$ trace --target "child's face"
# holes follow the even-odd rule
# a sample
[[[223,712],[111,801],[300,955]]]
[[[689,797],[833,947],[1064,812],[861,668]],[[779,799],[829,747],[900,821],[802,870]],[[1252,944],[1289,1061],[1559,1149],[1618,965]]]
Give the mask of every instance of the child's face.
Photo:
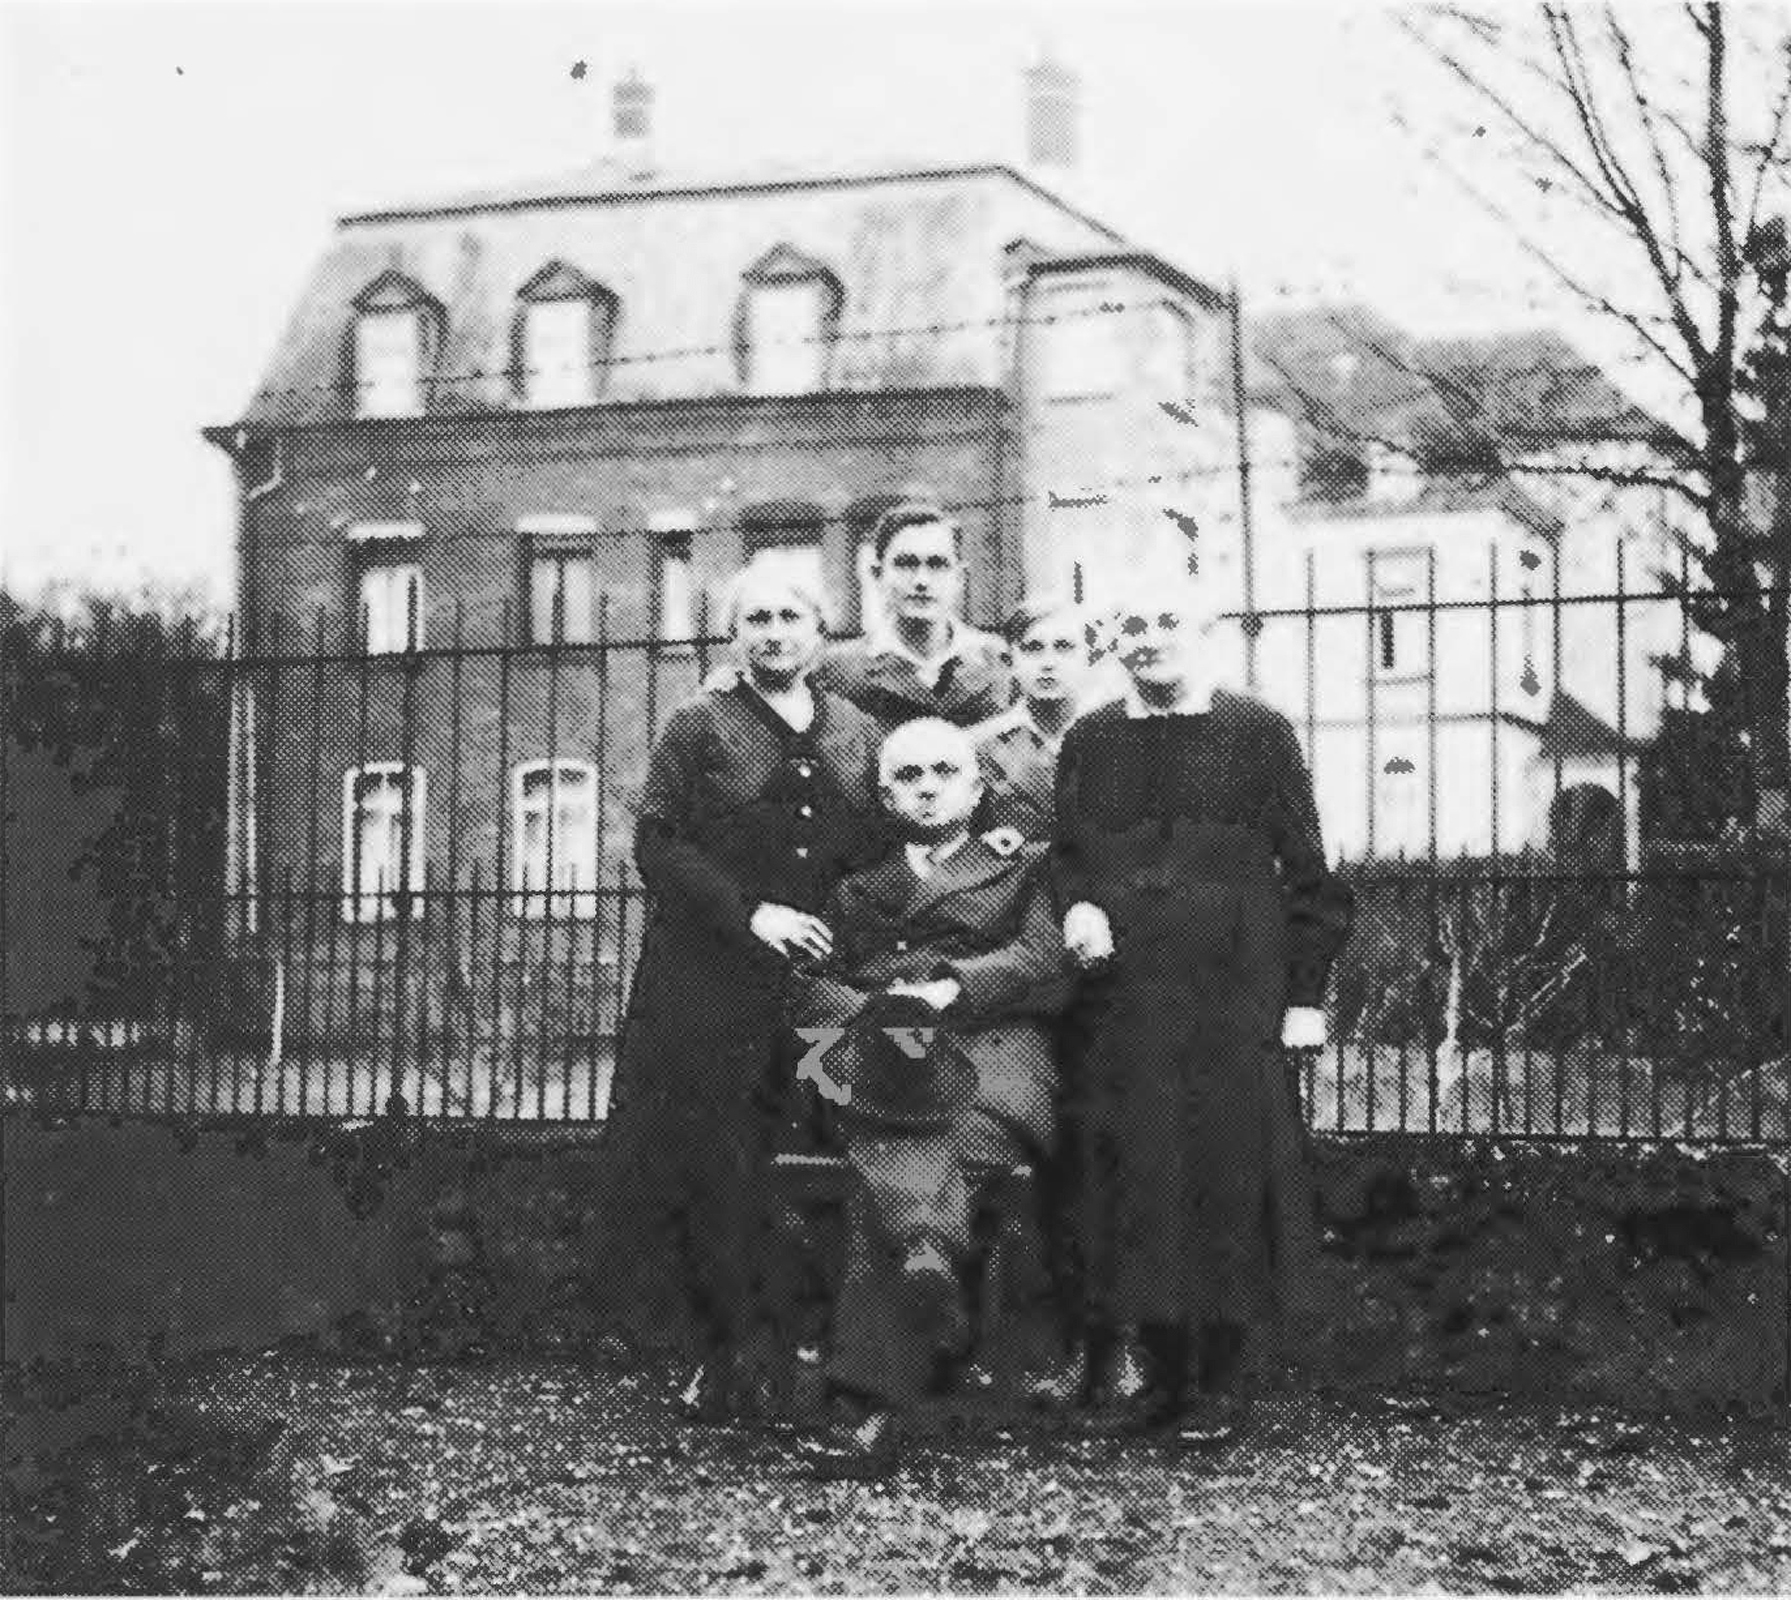
[[[913,836],[925,838],[948,834],[967,823],[981,795],[982,785],[974,754],[955,745],[917,741],[905,747],[887,767],[883,781],[883,795],[888,808]]]
[[[1075,697],[1088,666],[1088,653],[1081,625],[1067,613],[1047,616],[1035,623],[1012,649],[1012,666],[1020,691],[1028,701],[1057,702]]]

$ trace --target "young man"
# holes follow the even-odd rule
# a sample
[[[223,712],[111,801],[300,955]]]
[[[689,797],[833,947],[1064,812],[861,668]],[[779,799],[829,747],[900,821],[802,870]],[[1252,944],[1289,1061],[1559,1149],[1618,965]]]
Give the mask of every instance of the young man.
[[[1052,837],[1056,763],[1064,734],[1081,710],[1081,697],[1093,658],[1086,622],[1079,608],[1065,598],[1049,596],[1022,603],[1007,620],[1003,633],[1019,698],[1012,708],[974,729],[986,798],[983,815],[993,827],[1010,828],[1029,841],[1047,841]]]
[[[937,507],[909,502],[887,510],[874,529],[874,574],[883,615],[861,641],[829,650],[816,670],[815,683],[859,707],[886,732],[915,718],[936,717],[965,728],[983,722],[1008,708],[1015,692],[1001,639],[965,624],[958,614],[965,580],[959,529]]]
[[[849,1205],[846,1271],[836,1307],[830,1379],[849,1419],[815,1454],[818,1472],[845,1475],[875,1474],[893,1464],[899,1414],[926,1390],[940,1359],[962,1352],[967,1327],[961,1271],[969,1251],[974,1194],[980,1175],[1039,1158],[1052,1141],[1054,1072],[1048,1016],[1061,1002],[1065,963],[1038,851],[974,836],[967,826],[981,794],[973,744],[965,732],[936,718],[899,727],[884,743],[879,762],[881,793],[906,842],[888,860],[842,882],[827,916],[835,947],[798,996],[796,1023],[819,1060],[817,1090],[833,1102],[857,1182]]]
[[[1327,867],[1310,782],[1292,726],[1277,710],[1219,687],[1210,656],[1211,610],[1185,577],[1136,594],[1120,608],[1118,654],[1131,683],[1125,700],[1082,717],[1065,738],[1058,769],[1055,864],[1066,948],[1087,973],[1077,1004],[1086,1038],[1065,1116],[1074,1126],[1078,1226],[1091,1339],[1136,1325],[1149,1355],[1154,1394],[1146,1417],[1200,1444],[1229,1436],[1242,1422],[1239,1385],[1248,1329],[1309,1286],[1314,1266],[1310,1191],[1294,1108],[1277,1048],[1322,1045],[1327,972],[1350,927],[1352,895]]]

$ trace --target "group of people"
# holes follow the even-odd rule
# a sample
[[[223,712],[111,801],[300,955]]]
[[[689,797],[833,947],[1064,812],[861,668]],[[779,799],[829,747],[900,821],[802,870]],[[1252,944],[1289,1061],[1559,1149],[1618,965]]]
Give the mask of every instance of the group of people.
[[[735,658],[671,717],[653,753],[638,816],[637,859],[650,904],[613,1094],[617,1192],[636,1268],[673,1287],[704,1348],[682,1402],[697,1416],[726,1416],[738,1402],[743,1352],[776,1338],[790,1292],[770,1174],[797,1096],[848,1165],[845,1262],[832,1303],[828,1419],[810,1445],[817,1472],[877,1473],[894,1465],[911,1407],[977,1358],[973,1224],[984,1185],[1030,1167],[1036,1215],[1015,1219],[1013,1313],[1045,1327],[1032,1388],[1046,1402],[1119,1406],[1142,1425],[1208,1443],[1238,1430],[1251,1330],[1269,1325],[1312,1280],[1312,1215],[1298,1110],[1283,1050],[1323,1044],[1323,989],[1351,917],[1350,893],[1327,868],[1310,783],[1291,725],[1277,712],[1214,681],[1209,611],[1193,579],[1175,579],[1121,602],[1110,621],[1122,692],[1090,706],[1096,635],[1081,607],[1054,597],[1022,604],[997,638],[958,618],[964,572],[958,529],[938,508],[906,503],[885,514],[874,533],[880,625],[854,644],[825,646],[824,598],[776,561],[752,560],[731,583],[725,614]]]

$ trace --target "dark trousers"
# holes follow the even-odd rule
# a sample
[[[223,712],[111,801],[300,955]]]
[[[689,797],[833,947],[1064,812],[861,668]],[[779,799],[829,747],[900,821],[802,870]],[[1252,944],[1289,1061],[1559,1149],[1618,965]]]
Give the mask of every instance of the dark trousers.
[[[985,1180],[980,1174],[1001,1172],[1033,1159],[1033,1153],[1011,1124],[973,1107],[945,1131],[913,1133],[851,1125],[845,1133],[846,1154],[855,1179],[848,1202],[845,1270],[835,1306],[833,1353],[828,1375],[836,1386],[892,1405],[912,1402],[928,1389],[940,1357],[904,1283],[901,1263],[914,1247],[931,1243],[962,1276],[973,1254],[973,1222]],[[1019,1237],[1009,1239],[1006,1296],[1021,1306],[1038,1300],[1043,1271],[1036,1223],[1029,1215],[1018,1220]]]

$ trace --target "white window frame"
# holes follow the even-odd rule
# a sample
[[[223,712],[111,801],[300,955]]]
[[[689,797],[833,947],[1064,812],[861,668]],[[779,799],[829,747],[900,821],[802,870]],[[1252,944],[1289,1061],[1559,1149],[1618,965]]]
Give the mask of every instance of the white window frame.
[[[342,822],[342,909],[344,922],[363,925],[397,918],[396,884],[387,884],[383,871],[368,882],[366,854],[357,848],[357,823],[366,805],[359,786],[367,779],[398,780],[400,798],[395,814],[396,833],[383,865],[389,866],[403,846],[407,812],[409,829],[408,882],[411,918],[421,917],[424,907],[421,897],[425,881],[427,802],[427,772],[412,763],[408,770],[403,762],[373,762],[349,769],[344,775]]]
[[[651,625],[656,645],[675,652],[693,651],[703,626],[700,583],[695,557],[695,537],[699,530],[699,520],[687,511],[677,509],[650,513],[647,524],[653,539],[653,570],[651,576]],[[681,629],[673,629],[673,606],[668,604],[668,574],[681,569],[686,587],[676,607],[686,613]]]
[[[589,296],[563,295],[527,302],[522,309],[521,352],[521,378],[523,405],[535,409],[554,409],[587,406],[595,402],[597,391],[595,301]],[[542,351],[537,348],[537,328],[545,328],[550,319],[566,315],[576,326],[559,330],[555,338],[566,355],[547,364],[541,362]]]
[[[543,541],[530,545],[527,594],[529,637],[532,644],[586,644],[596,641],[595,617],[600,589],[595,552],[589,545]],[[583,572],[584,594],[568,596],[568,579],[575,569]],[[544,569],[552,569],[545,587],[542,581]],[[554,627],[557,608],[559,628]]]
[[[359,418],[413,417],[422,414],[427,323],[424,309],[414,306],[370,308],[357,313],[354,338],[355,415]],[[404,339],[399,324],[408,324],[408,340]],[[375,343],[375,334],[390,342]]]
[[[402,654],[423,649],[425,632],[425,594],[423,572],[420,561],[383,561],[375,559],[361,567],[356,584],[357,618],[366,656]],[[414,636],[410,633],[411,613],[409,590],[415,588]]]
[[[769,279],[748,283],[744,310],[745,392],[756,397],[814,393],[828,388],[831,345],[829,326],[833,289],[827,278],[816,274],[799,277]],[[795,304],[799,296],[807,301],[800,314],[791,311],[770,327],[770,308]]]
[[[1425,548],[1404,548],[1395,550],[1372,550],[1367,553],[1371,625],[1369,644],[1371,673],[1378,682],[1422,682],[1431,674],[1429,619],[1425,610],[1386,609],[1421,605],[1427,594],[1427,563],[1432,552]],[[1411,575],[1409,581],[1397,575],[1409,564]],[[1387,570],[1391,565],[1395,574],[1389,578]]]
[[[598,772],[592,763],[565,757],[520,762],[513,770],[511,792],[512,838],[512,911],[519,918],[534,921],[590,920],[597,915],[599,897]],[[562,786],[572,774],[587,790],[589,802],[588,826],[568,827],[563,840],[560,827]],[[546,853],[536,862],[529,849],[528,822],[543,811],[547,815]],[[547,776],[545,797],[530,795],[531,780]],[[550,862],[554,881],[547,881]]]

